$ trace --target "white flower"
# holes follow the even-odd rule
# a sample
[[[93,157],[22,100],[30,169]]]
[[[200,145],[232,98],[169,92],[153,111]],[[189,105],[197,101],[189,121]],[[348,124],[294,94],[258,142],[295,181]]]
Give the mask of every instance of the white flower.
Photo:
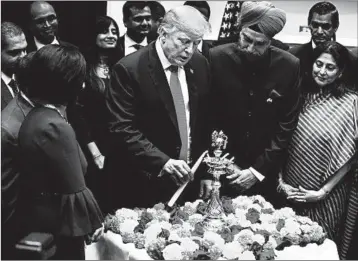
[[[247,220],[246,215],[247,211],[242,209],[236,209],[235,212],[235,217],[237,218],[238,222],[239,225],[243,227],[250,227],[251,223],[252,224],[251,222]]]
[[[158,220],[160,221],[164,221],[169,222],[170,217],[170,213],[166,212],[168,211],[162,210],[157,210],[155,216],[154,214],[153,218]]]
[[[291,217],[295,217],[296,214],[295,213],[292,208],[286,207],[275,211],[273,214],[274,218],[275,219],[277,220],[281,218],[282,219],[286,219]]]
[[[218,234],[214,232],[210,231],[206,231],[203,236],[204,244],[208,246],[212,246],[215,245],[222,249],[225,244],[225,240]]]
[[[228,226],[230,227],[234,225],[240,225],[239,219],[237,218],[236,218],[235,214],[231,213],[230,214],[224,217],[224,220],[227,225]]]
[[[153,216],[153,219],[157,213],[157,211],[155,209],[151,208],[147,208],[147,212]]]
[[[183,248],[179,245],[176,243],[172,244],[171,244],[165,247],[163,251],[163,256],[165,260],[179,260],[183,259],[183,255],[182,254]]]
[[[244,247],[253,243],[253,238],[254,234],[251,230],[247,229],[243,229],[245,230],[242,230],[237,234],[234,236],[234,240],[239,242]]]
[[[182,210],[188,214],[189,214],[189,216],[194,214],[195,213],[197,209],[194,205],[194,204],[190,202],[186,202],[182,209]]]
[[[199,199],[197,200],[196,201],[192,203],[193,208],[197,209],[198,205],[203,202],[205,202],[203,200]]]
[[[171,231],[169,236],[168,241],[178,241],[180,242],[182,238],[180,237],[179,236],[176,232],[172,231]]]
[[[194,214],[190,216],[189,215],[189,220],[187,221],[192,227],[196,226],[194,225],[204,220],[204,216],[200,214]]]
[[[276,226],[276,224],[268,223],[262,223],[261,225],[261,229],[264,230],[265,230],[271,234],[273,233],[277,233],[278,232]]]
[[[247,208],[250,209],[254,209],[258,211],[260,214],[261,212],[262,207],[258,204],[256,203],[254,204],[253,204]]]
[[[223,254],[224,258],[229,259],[229,260],[238,258],[241,254],[243,250],[242,246],[241,245],[238,241],[235,241],[228,243],[224,245],[223,252]]]
[[[296,216],[296,218],[297,222],[301,224],[302,225],[312,225],[313,223],[313,222],[309,217],[303,216]]]
[[[259,204],[263,204],[267,202],[264,198],[265,197],[263,197],[260,195],[254,195],[256,196],[252,196],[251,198],[253,202],[258,201]]]
[[[260,221],[263,223],[261,224],[274,223],[274,219],[272,214],[266,214],[262,213],[261,215],[260,213]]]
[[[252,205],[253,203],[252,199],[251,199],[246,196],[240,196],[232,200],[232,202],[234,209],[240,208],[241,209],[246,209]]]
[[[139,218],[138,213],[135,211],[131,209],[125,208],[121,208],[116,211],[115,216],[118,217],[119,221],[122,222],[127,219],[136,220],[140,219]]]
[[[134,233],[134,228],[140,223],[137,220],[127,219],[120,224],[120,232],[122,235],[126,233],[130,234]]]
[[[264,246],[264,249],[275,249],[277,246],[277,242],[271,235],[268,240]]]
[[[264,246],[265,241],[265,237],[263,235],[259,234],[255,234],[253,237],[253,242],[256,242],[262,246],[263,244]]]
[[[180,240],[181,244],[179,245],[185,250],[183,251],[188,252],[192,253],[199,249],[199,245],[196,243],[191,239],[187,237],[188,238],[183,238]]]
[[[157,236],[162,232],[162,228],[160,224],[160,223],[150,225],[144,232],[144,235],[146,239],[146,243],[150,243],[151,241],[156,240]]]
[[[256,260],[255,256],[254,255],[251,251],[245,251],[239,256],[239,260]]]
[[[262,229],[262,225],[258,223],[254,223],[256,224],[251,224],[250,226],[251,230],[255,232]]]

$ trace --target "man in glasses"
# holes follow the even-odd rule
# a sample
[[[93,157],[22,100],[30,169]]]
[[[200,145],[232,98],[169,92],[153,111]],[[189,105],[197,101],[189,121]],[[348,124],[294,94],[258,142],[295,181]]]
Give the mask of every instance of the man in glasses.
[[[57,15],[52,5],[47,2],[39,1],[34,1],[30,6],[30,30],[32,34],[32,39],[29,40],[27,51],[29,52],[36,51],[40,49],[44,46],[48,44],[56,44],[66,46],[73,46],[72,44],[59,40],[57,35],[58,33],[58,20]]]
[[[312,75],[313,56],[313,52],[317,45],[319,45],[327,41],[336,41],[336,32],[339,26],[339,13],[336,7],[332,3],[325,1],[319,2],[312,6],[309,11],[308,18],[308,24],[310,29],[311,35],[311,42],[297,46],[290,49],[290,52],[298,58],[300,59],[300,63],[302,78],[302,86],[306,88],[311,85],[313,80],[311,75]],[[355,57],[351,52],[351,60],[353,63],[356,59]]]

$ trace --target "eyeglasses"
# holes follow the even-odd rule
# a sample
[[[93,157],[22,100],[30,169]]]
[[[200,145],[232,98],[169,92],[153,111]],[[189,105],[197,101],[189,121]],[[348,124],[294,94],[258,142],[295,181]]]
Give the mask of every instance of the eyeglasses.
[[[37,25],[42,26],[46,25],[46,22],[50,24],[54,23],[57,19],[57,16],[55,15],[50,15],[50,16],[42,18],[36,19],[35,22]]]
[[[332,24],[328,23],[320,23],[313,21],[311,23],[312,28],[317,29],[320,27],[324,30],[328,30],[332,28]]]

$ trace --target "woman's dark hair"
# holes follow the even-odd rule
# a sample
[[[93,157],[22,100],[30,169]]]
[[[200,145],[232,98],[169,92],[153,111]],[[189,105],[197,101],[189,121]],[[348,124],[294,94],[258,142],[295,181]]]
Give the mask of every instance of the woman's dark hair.
[[[337,78],[334,83],[329,87],[334,95],[338,96],[342,94],[348,90],[354,90],[353,72],[348,49],[342,45],[337,42],[333,41],[329,41],[317,46],[314,51],[313,56],[313,63],[324,53],[332,55],[332,56],[336,63],[339,69],[342,73],[341,77]],[[313,69],[313,64],[312,67]]]
[[[86,63],[84,57],[76,47],[53,45],[46,45],[36,52],[30,61],[29,68],[31,74],[30,83],[28,90],[28,96],[33,99],[40,100],[54,104],[58,104],[65,105],[74,100],[81,89],[84,81],[86,70]]]
[[[114,19],[108,16],[97,16],[95,23],[95,29],[90,39],[90,45],[84,52],[84,54],[87,64],[86,86],[90,86],[100,92],[103,92],[105,87],[104,83],[100,77],[96,73],[96,67],[99,62],[99,57],[100,53],[106,53],[108,56],[108,64],[110,68],[122,58],[124,53],[122,47],[119,43],[119,29],[118,25]],[[96,45],[96,41],[98,34],[105,33],[108,29],[112,23],[116,29],[117,33],[117,44],[115,48],[107,49],[101,49]]]
[[[30,63],[33,57],[36,52],[34,51],[27,54],[19,60],[19,61],[16,66],[16,79],[19,85],[20,90],[26,94],[27,94],[29,85],[31,84],[31,74],[29,70],[30,70]]]

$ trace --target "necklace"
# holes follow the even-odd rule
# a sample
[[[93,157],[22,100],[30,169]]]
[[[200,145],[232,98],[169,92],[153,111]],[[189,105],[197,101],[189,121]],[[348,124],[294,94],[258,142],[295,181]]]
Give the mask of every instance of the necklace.
[[[65,120],[65,122],[69,124],[68,120],[67,120],[63,114],[62,114],[58,108],[51,104],[44,104],[43,106],[50,109],[57,111],[60,116]]]

